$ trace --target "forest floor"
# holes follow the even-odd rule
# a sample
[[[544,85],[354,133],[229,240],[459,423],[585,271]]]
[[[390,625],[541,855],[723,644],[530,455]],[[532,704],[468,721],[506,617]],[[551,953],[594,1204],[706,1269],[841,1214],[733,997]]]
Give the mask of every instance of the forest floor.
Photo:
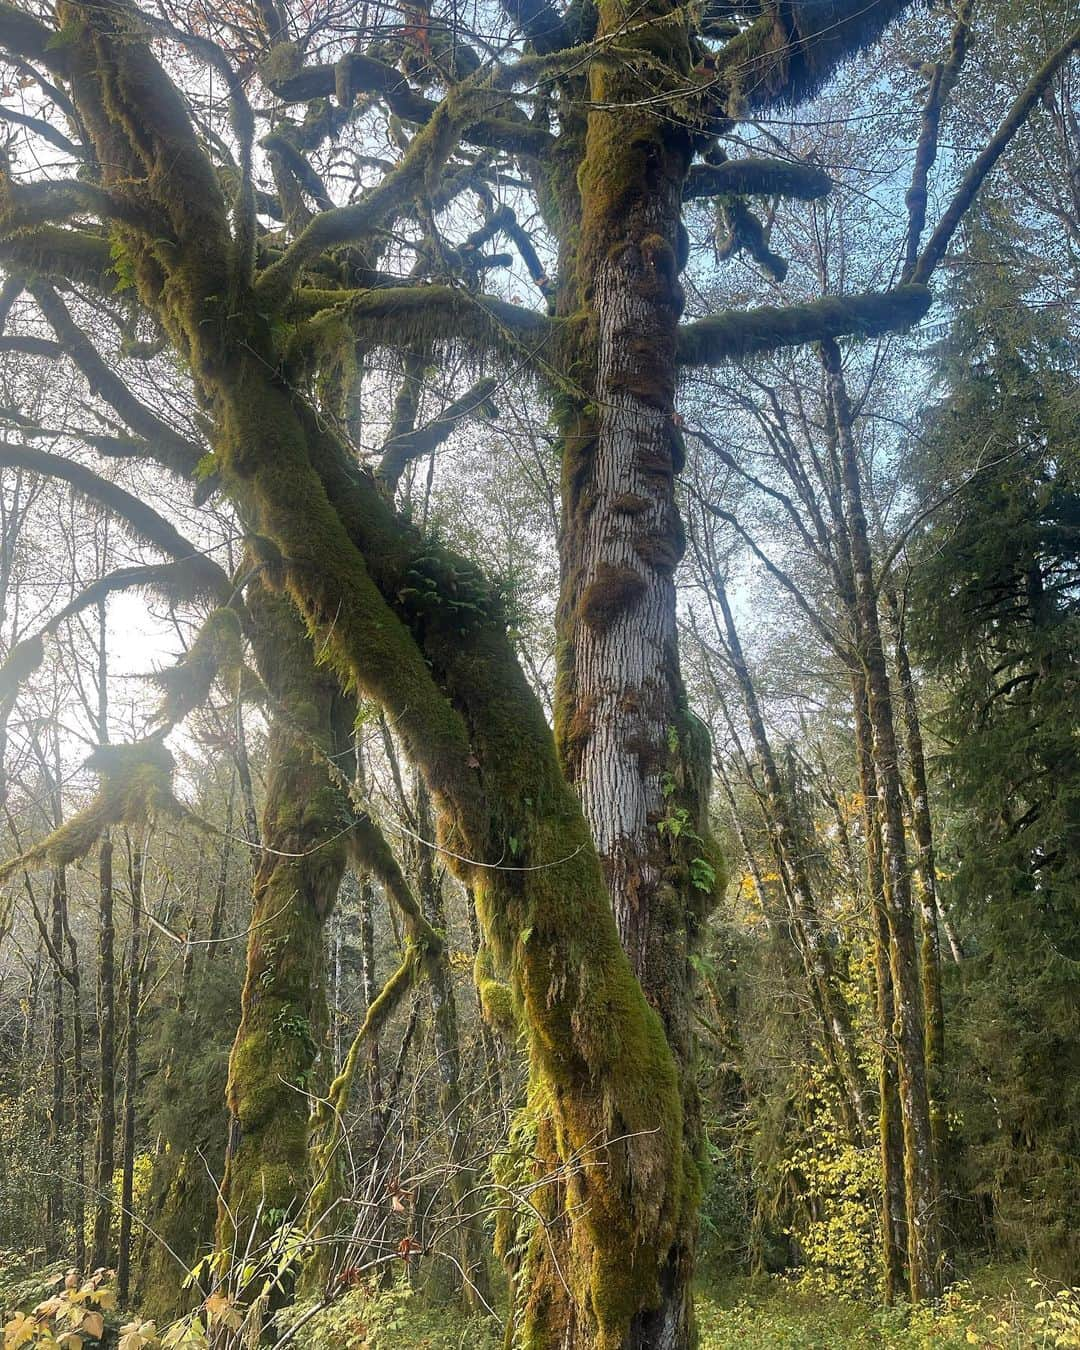
[[[1080,1350],[1080,1289],[1062,1290],[1034,1276],[1026,1267],[986,1267],[952,1286],[939,1306],[887,1309],[821,1288],[815,1290],[778,1276],[761,1279],[703,1278],[696,1297],[701,1350],[969,1350]],[[502,1332],[495,1318],[469,1317],[454,1306],[435,1305],[405,1279],[377,1293],[356,1289],[308,1321],[294,1344],[306,1350],[502,1350]],[[4,1330],[4,1346],[56,1346],[56,1340],[20,1339],[14,1322],[4,1323],[20,1309],[28,1313],[63,1277],[62,1267],[30,1271],[14,1253],[0,1252],[0,1325]],[[117,1346],[121,1325],[139,1312],[110,1308],[102,1341],[90,1340],[85,1346]],[[302,1304],[290,1316],[303,1317]]]
[[[758,1281],[734,1279],[703,1282],[696,1299],[701,1350],[966,1350],[1080,1350],[1080,1290],[1062,1291],[1038,1279],[1024,1267],[988,1267],[955,1284],[937,1307],[887,1309],[822,1291],[808,1290],[778,1276]],[[404,1288],[388,1291],[362,1306],[344,1300],[307,1344],[313,1350],[462,1350],[498,1350],[502,1340],[490,1322],[465,1318],[448,1309],[428,1309]]]

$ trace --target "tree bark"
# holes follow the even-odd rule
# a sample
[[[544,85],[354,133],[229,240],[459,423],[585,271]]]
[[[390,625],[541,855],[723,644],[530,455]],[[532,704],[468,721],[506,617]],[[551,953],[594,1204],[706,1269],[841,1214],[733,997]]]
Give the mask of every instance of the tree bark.
[[[884,1288],[885,1302],[891,1306],[906,1285],[906,1189],[904,1171],[902,1124],[898,1088],[894,998],[889,955],[890,937],[885,903],[880,821],[877,806],[877,789],[865,677],[858,671],[852,671],[852,690],[857,764],[862,801],[866,857],[866,890],[870,913],[874,962],[879,1064],[879,1143],[882,1185],[882,1235]]]
[[[99,843],[99,951],[97,997],[98,1037],[98,1112],[95,1151],[94,1189],[95,1199],[91,1267],[96,1269],[109,1265],[116,1118],[114,902],[113,889],[113,842],[107,830]]]
[[[716,899],[722,867],[707,822],[710,757],[703,727],[689,714],[678,660],[674,576],[685,543],[673,485],[685,457],[674,413],[677,326],[684,302],[679,283],[682,193],[690,157],[690,137],[675,123],[640,107],[636,75],[596,62],[588,81],[589,112],[580,131],[581,172],[562,192],[563,253],[558,308],[581,317],[577,345],[565,363],[588,393],[561,410],[564,467],[556,727],[563,764],[577,788],[604,868],[620,938],[647,998],[659,1013],[681,1077],[684,1150],[695,1169],[703,1147],[691,1028],[692,954],[702,920]],[[681,1350],[692,1340],[692,1279],[699,1186],[695,1180],[683,1198],[674,1238],[660,1265],[656,1304],[637,1313],[624,1341],[625,1349]],[[686,32],[661,2],[638,12],[641,28],[625,32],[625,13],[617,4],[600,4],[598,37],[619,32],[619,42],[647,41],[652,55],[660,32],[675,70],[689,62]],[[550,1330],[551,1344],[585,1345],[584,1332],[572,1324]],[[572,221],[580,231],[574,251],[566,251]]]
[[[341,753],[346,747],[338,742],[343,698],[333,677],[315,666],[305,633],[288,601],[259,584],[249,592],[258,666],[276,707],[270,733],[268,777],[261,832],[264,845],[255,876],[240,1021],[230,1058],[227,1092],[229,1135],[217,1227],[218,1246],[242,1253],[253,1231],[257,1242],[302,1210],[311,1184],[308,1148],[309,1108],[307,1093],[315,1090],[315,1064],[326,1018],[324,928],[333,910],[345,865],[345,829],[353,811],[340,789],[330,781],[325,756]]]
[[[886,586],[882,593],[893,622],[893,640],[897,678],[901,699],[902,721],[911,792],[911,822],[916,848],[916,878],[915,897],[918,907],[920,968],[926,1024],[926,1062],[931,1115],[939,1174],[945,1160],[947,1141],[947,1120],[942,1096],[944,1084],[945,1032],[942,992],[939,917],[933,837],[924,749],[914,679],[907,647],[902,614],[894,588]]]
[[[61,962],[62,958],[66,903],[66,875],[63,867],[53,871],[50,895],[50,939],[52,950],[52,1002],[49,1047],[52,1076],[52,1087],[48,1134],[53,1175],[49,1185],[47,1204],[47,1253],[54,1258],[60,1255],[62,1247],[62,1227],[65,1215],[61,1145],[66,1123],[66,1059],[64,997],[65,982]]]
[[[144,848],[141,839],[131,843],[130,863],[131,935],[130,939],[125,1034],[125,1083],[123,1108],[122,1165],[120,1216],[117,1265],[117,1294],[122,1307],[128,1303],[130,1283],[136,1130],[139,1008],[141,993],[143,893],[144,887]]]
[[[446,947],[431,969],[428,980],[433,1016],[434,1044],[437,1061],[439,1113],[448,1139],[449,1190],[454,1206],[454,1222],[464,1304],[472,1311],[491,1309],[491,1292],[485,1260],[483,1234],[479,1219],[476,1171],[469,1160],[473,1110],[466,1101],[461,1089],[461,1057],[456,1000],[452,982],[448,951]],[[442,889],[443,879],[432,850],[426,843],[417,843],[414,853],[416,868],[416,889],[423,914],[436,933],[445,934],[447,925]],[[418,834],[426,841],[435,838],[435,826],[429,794],[422,782],[417,784],[415,814]]]

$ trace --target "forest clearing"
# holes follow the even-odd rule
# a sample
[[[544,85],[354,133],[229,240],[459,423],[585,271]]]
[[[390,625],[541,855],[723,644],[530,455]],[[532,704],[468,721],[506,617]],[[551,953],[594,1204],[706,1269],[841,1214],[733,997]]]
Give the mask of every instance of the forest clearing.
[[[0,1317],[4,1350],[390,1350],[657,1350],[1080,1347],[1080,0],[0,0]]]

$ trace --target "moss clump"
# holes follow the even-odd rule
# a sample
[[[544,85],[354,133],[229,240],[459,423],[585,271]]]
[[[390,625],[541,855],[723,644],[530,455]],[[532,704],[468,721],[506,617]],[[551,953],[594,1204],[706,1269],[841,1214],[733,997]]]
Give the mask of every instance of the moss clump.
[[[19,688],[41,665],[44,658],[44,644],[41,635],[34,635],[15,644],[10,651],[7,659],[0,668],[0,707],[15,698]]]
[[[272,46],[259,65],[259,76],[268,88],[284,83],[299,73],[303,63],[303,55],[298,45],[293,42],[280,42]]]
[[[474,964],[474,979],[482,1015],[491,1028],[508,1040],[516,1037],[519,1029],[511,989],[495,975],[490,949],[483,944],[477,953]]]
[[[673,572],[681,556],[670,541],[653,535],[646,535],[634,538],[633,545],[635,553],[645,561],[659,570]]]
[[[636,515],[649,510],[652,504],[649,499],[638,494],[628,492],[617,495],[609,503],[609,509],[619,514]]]
[[[578,618],[596,632],[605,631],[624,613],[632,608],[645,595],[646,581],[636,569],[626,566],[617,566],[603,562],[597,565],[593,579],[583,591],[578,607]]]
[[[175,764],[171,753],[159,741],[147,740],[135,744],[100,747],[87,759],[86,766],[102,776],[98,794],[89,805],[71,817],[39,843],[21,855],[0,866],[0,884],[18,870],[47,866],[59,868],[69,866],[87,855],[96,845],[105,829],[119,824],[139,829],[149,820],[165,815],[183,819],[191,815],[172,792],[172,780]]]
[[[242,632],[238,612],[228,608],[218,608],[208,616],[189,650],[175,666],[158,673],[155,680],[164,690],[164,698],[158,712],[159,718],[170,726],[175,725],[208,698],[215,680],[221,677],[238,689],[244,670]]]

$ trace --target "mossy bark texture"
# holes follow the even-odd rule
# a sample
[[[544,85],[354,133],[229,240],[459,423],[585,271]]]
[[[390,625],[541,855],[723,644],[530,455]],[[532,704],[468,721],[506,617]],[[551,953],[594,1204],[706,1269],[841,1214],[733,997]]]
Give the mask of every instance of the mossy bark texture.
[[[286,1218],[295,1218],[311,1186],[308,1152],[309,1092],[316,1090],[316,1067],[326,1019],[323,979],[325,925],[332,911],[343,872],[351,808],[340,790],[330,781],[323,755],[340,752],[335,736],[340,724],[341,691],[330,674],[315,667],[310,643],[290,602],[260,586],[248,597],[259,638],[255,647],[262,677],[277,708],[270,731],[270,764],[262,824],[263,845],[255,875],[240,1023],[230,1058],[228,1081],[229,1145],[219,1211],[217,1241],[224,1250],[244,1249],[254,1228],[256,1245]]]

